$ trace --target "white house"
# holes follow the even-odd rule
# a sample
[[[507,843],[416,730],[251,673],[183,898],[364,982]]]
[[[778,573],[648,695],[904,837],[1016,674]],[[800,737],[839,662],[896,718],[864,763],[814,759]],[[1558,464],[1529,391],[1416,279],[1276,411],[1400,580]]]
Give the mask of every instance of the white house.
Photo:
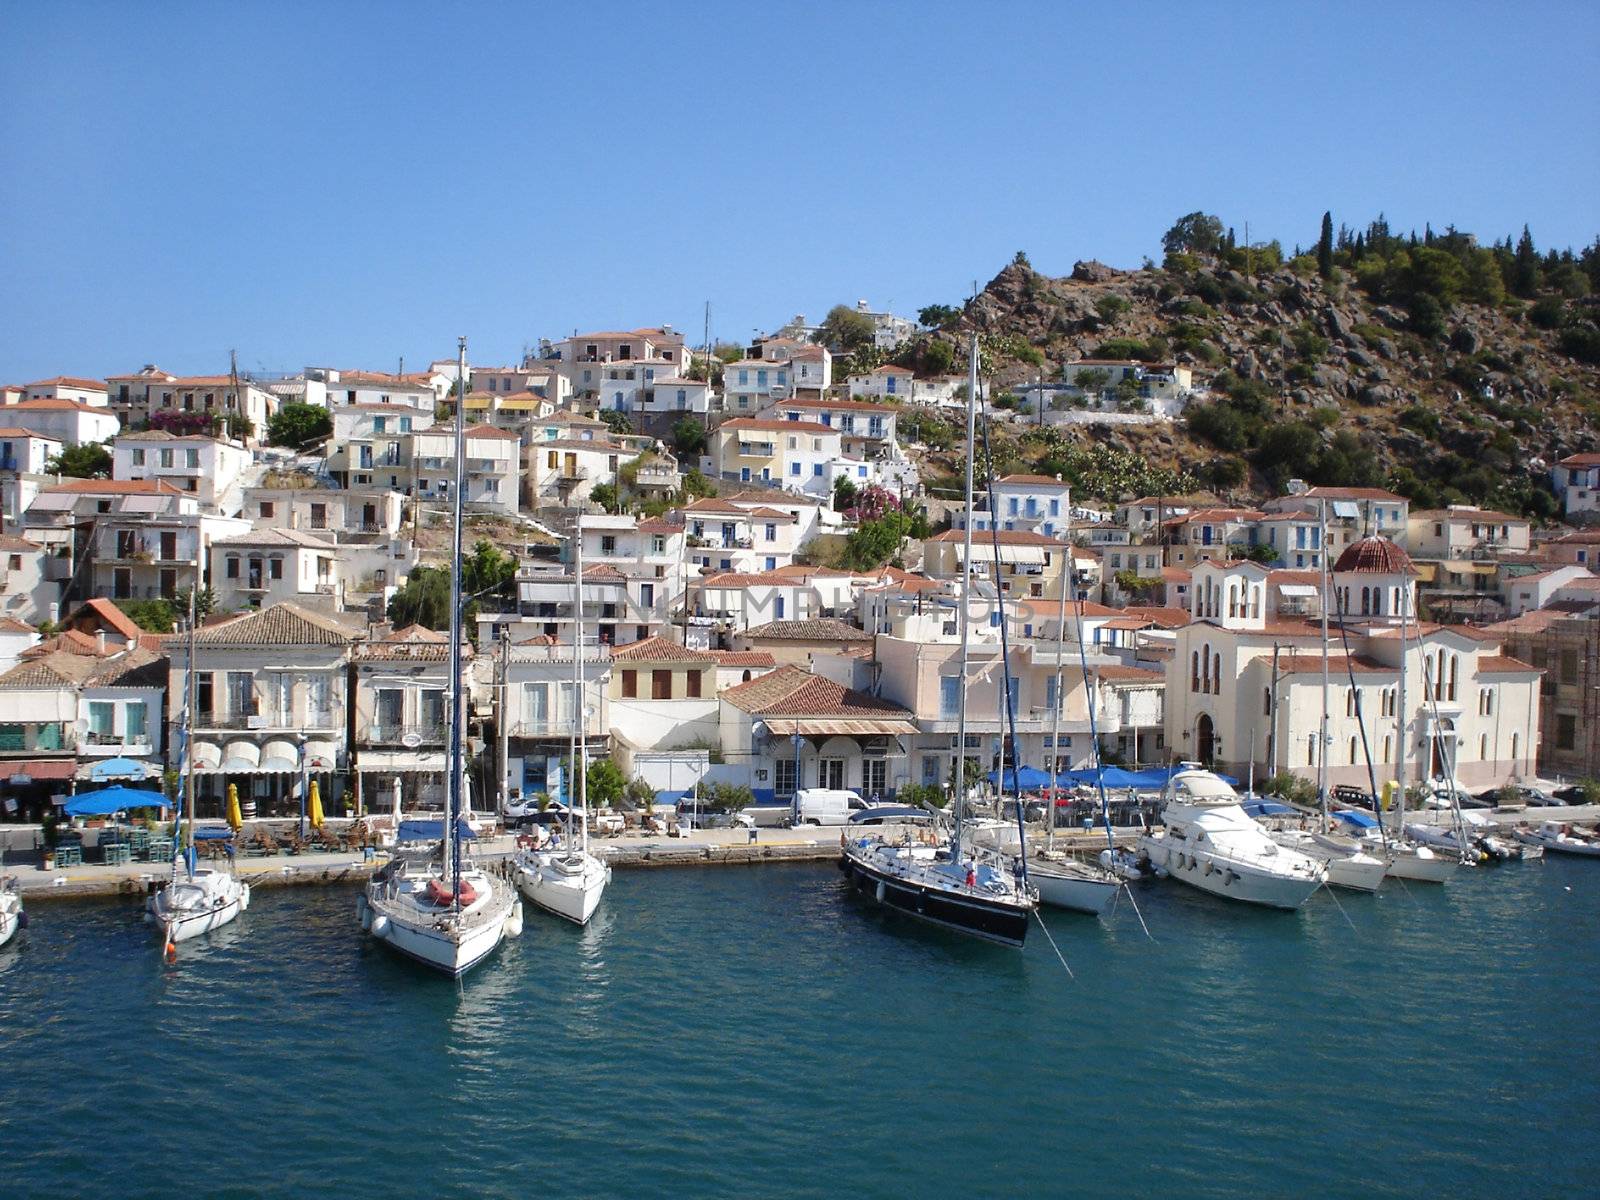
[[[584,399],[600,399],[604,388],[603,369],[606,364],[651,360],[672,364],[666,374],[679,374],[688,367],[683,335],[668,326],[627,331],[607,331],[578,334],[555,343],[548,359],[535,360],[534,365],[548,365],[553,362],[570,383],[573,396]]]
[[[332,430],[325,462],[328,472],[344,486],[379,487],[402,491],[411,488],[411,465],[404,440],[405,436],[434,427],[434,412],[393,404],[344,404],[331,409]]]
[[[1572,564],[1563,564],[1546,569],[1507,577],[1502,586],[1503,602],[1508,616],[1514,617],[1529,611],[1545,608],[1580,581],[1600,579],[1586,568]]]
[[[220,611],[265,607],[284,601],[294,601],[312,608],[330,609],[338,607],[341,570],[339,548],[332,539],[300,530],[268,529],[239,534],[211,543],[210,577]]]
[[[43,621],[56,619],[61,590],[60,584],[47,576],[47,560],[50,552],[41,544],[10,534],[0,534],[0,618],[35,625]]]
[[[4,418],[8,428],[25,430],[32,434],[69,446],[104,442],[116,436],[122,426],[118,417],[105,406],[93,406],[72,400],[46,398],[19,402],[3,407]]]
[[[43,474],[50,459],[60,454],[65,445],[63,441],[19,427],[0,427],[0,473]]]
[[[151,404],[149,418],[154,422],[159,414],[197,414],[221,418],[242,415],[252,423],[253,431],[247,441],[254,442],[265,437],[267,423],[279,408],[280,398],[265,387],[242,377],[236,381],[229,375],[172,378],[150,388],[151,392],[159,391],[159,400]]]
[[[517,434],[482,424],[466,431],[465,463],[466,475],[464,502],[513,515],[520,511],[522,464],[520,439]],[[443,502],[449,498],[455,471],[456,438],[452,427],[439,427],[401,436],[402,453],[409,461],[414,494],[420,499]]]
[[[526,468],[530,503],[533,507],[574,504],[587,500],[596,485],[614,483],[619,466],[635,456],[622,445],[599,437],[589,438],[562,438],[534,440],[526,449]]]
[[[1570,455],[1560,460],[1552,469],[1552,484],[1563,505],[1563,511],[1568,518],[1584,516],[1591,518],[1600,511],[1600,453],[1587,452]]]
[[[607,692],[612,672],[610,646],[587,643],[578,650],[581,700],[574,688],[574,646],[541,636],[529,641],[513,640],[507,656],[503,718],[507,728],[507,778],[503,787],[507,795],[529,797],[540,794],[564,801],[568,781],[563,774],[579,709],[583,711],[586,740],[591,757],[603,757],[609,752],[612,723],[611,702]]]
[[[105,381],[68,377],[53,377],[53,378],[22,385],[23,400],[51,399],[56,400],[66,400],[91,406],[105,408],[108,404],[108,389]]]
[[[826,497],[832,490],[831,464],[842,457],[842,431],[815,422],[743,418],[724,421],[716,430],[717,466],[721,479],[740,482],[765,482],[794,491]]]
[[[997,527],[1005,531],[1019,530],[1036,532],[1052,538],[1066,538],[1070,529],[1070,485],[1054,477],[1034,474],[1009,474],[996,480],[987,504],[988,511],[974,513],[972,528],[976,531]],[[956,514],[957,527],[965,528],[965,514]]]
[[[910,398],[914,373],[909,369],[889,364],[884,364],[866,373],[849,376],[847,382],[852,400],[875,399],[889,401],[900,401]]]
[[[680,412],[704,415],[711,409],[713,392],[708,382],[690,379],[674,374],[656,378],[642,386],[635,407],[638,412]]]
[[[771,406],[773,401],[790,398],[793,394],[790,365],[786,362],[770,362],[761,358],[746,358],[725,365],[723,377],[724,409],[735,414],[755,414]]]
[[[783,420],[815,423],[840,430],[843,453],[856,458],[873,457],[883,452],[887,444],[895,442],[898,406],[849,400],[791,399],[776,402],[770,411]]]
[[[252,462],[251,452],[240,444],[197,434],[180,436],[157,429],[120,435],[112,445],[113,478],[119,480],[156,480],[193,495],[204,508],[234,516],[243,504],[239,489],[241,478]]]

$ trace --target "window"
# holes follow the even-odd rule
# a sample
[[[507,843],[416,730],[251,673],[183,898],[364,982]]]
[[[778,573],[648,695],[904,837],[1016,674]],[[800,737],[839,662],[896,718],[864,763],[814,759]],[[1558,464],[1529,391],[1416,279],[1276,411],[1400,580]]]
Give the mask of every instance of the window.
[[[702,672],[692,669],[686,673],[687,695],[691,698],[700,698],[702,694]]]
[[[239,576],[240,564],[240,557],[237,555],[229,555],[226,560],[225,573],[225,577],[229,579],[237,579]]]
[[[775,793],[779,795],[792,795],[796,788],[796,761],[791,757],[782,757],[776,759],[774,763],[775,770],[774,775]]]
[[[1262,712],[1264,716],[1270,716],[1272,709],[1272,696],[1270,688],[1263,688],[1263,707]]]
[[[283,560],[281,556],[274,556],[269,559],[269,577],[276,580],[283,578]]]
[[[1568,713],[1558,713],[1556,719],[1556,744],[1558,749],[1567,750],[1574,750],[1576,746],[1576,715]]]
[[[821,477],[823,474],[823,466],[821,463],[813,464],[813,477]]]
[[[114,704],[107,701],[93,701],[88,704],[88,722],[91,738],[101,741],[109,741],[114,727]]]
[[[132,465],[141,467],[145,465],[146,457],[146,452],[142,449],[134,449],[132,452]]]
[[[125,742],[140,742],[146,738],[148,726],[148,706],[141,701],[127,705],[125,716]]]
[[[942,718],[952,718],[956,716],[959,708],[959,679],[953,675],[940,678],[940,714]]]
[[[312,503],[310,507],[310,523],[312,529],[325,529],[327,526],[326,503]]]
[[[1570,685],[1578,683],[1578,651],[1574,649],[1562,649],[1560,656],[1560,671],[1559,682],[1565,685]]]
[[[162,468],[171,468],[174,464],[174,453],[172,449],[167,448],[159,451],[159,463]]]
[[[621,693],[624,698],[637,698],[637,671],[632,669],[625,669],[622,673],[622,689]]]
[[[672,681],[672,672],[667,669],[656,669],[651,672],[652,699],[664,700],[671,699]]]
[[[776,540],[776,525],[772,523],[767,523],[764,528],[765,532],[765,540],[771,542]]]
[[[261,518],[268,519],[274,517],[275,506],[273,501],[262,501],[259,506]]]
[[[191,469],[199,467],[199,452],[197,448],[186,448],[185,453],[185,463],[186,467]]]

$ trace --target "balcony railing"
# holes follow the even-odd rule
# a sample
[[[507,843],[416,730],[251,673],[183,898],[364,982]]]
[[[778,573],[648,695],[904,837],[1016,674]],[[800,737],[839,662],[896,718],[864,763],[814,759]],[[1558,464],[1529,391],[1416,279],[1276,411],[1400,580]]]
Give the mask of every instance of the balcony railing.
[[[306,710],[303,721],[293,714],[280,712],[253,714],[227,713],[201,713],[195,724],[195,728],[213,730],[258,730],[301,729],[332,730],[338,728],[338,720],[334,711],[329,709]]]
[[[364,727],[361,743],[367,745],[443,746],[448,739],[448,726],[442,722],[426,724],[403,724],[373,723]]]

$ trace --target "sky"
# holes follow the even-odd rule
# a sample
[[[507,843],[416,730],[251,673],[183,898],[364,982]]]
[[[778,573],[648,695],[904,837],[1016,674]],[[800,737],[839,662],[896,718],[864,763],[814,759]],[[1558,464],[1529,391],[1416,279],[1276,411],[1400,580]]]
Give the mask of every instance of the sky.
[[[708,301],[714,338],[735,341],[858,299],[911,316],[928,303],[959,303],[1022,250],[1038,270],[1064,275],[1079,258],[1136,268],[1179,215],[1204,209],[1255,240],[1314,243],[1324,209],[1355,227],[1383,211],[1396,229],[1455,226],[1490,240],[1529,226],[1538,245],[1582,247],[1600,235],[1600,6],[1592,3],[1215,4],[1177,3],[682,3],[149,3],[0,0],[0,180],[0,383],[129,372],[151,361],[176,374],[224,372],[233,349],[243,370],[291,372],[310,365],[389,370],[451,356],[462,333],[477,364],[515,363],[525,347],[579,331],[674,324],[698,344]]]

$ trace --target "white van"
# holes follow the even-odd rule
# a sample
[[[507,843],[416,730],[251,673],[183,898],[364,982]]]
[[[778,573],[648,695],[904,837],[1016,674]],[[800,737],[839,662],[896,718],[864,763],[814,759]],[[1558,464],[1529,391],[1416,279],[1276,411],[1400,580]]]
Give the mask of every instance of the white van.
[[[819,826],[830,825],[841,826],[846,824],[852,812],[864,809],[867,805],[857,793],[849,790],[814,788],[800,790],[796,793],[795,812],[795,824]]]

